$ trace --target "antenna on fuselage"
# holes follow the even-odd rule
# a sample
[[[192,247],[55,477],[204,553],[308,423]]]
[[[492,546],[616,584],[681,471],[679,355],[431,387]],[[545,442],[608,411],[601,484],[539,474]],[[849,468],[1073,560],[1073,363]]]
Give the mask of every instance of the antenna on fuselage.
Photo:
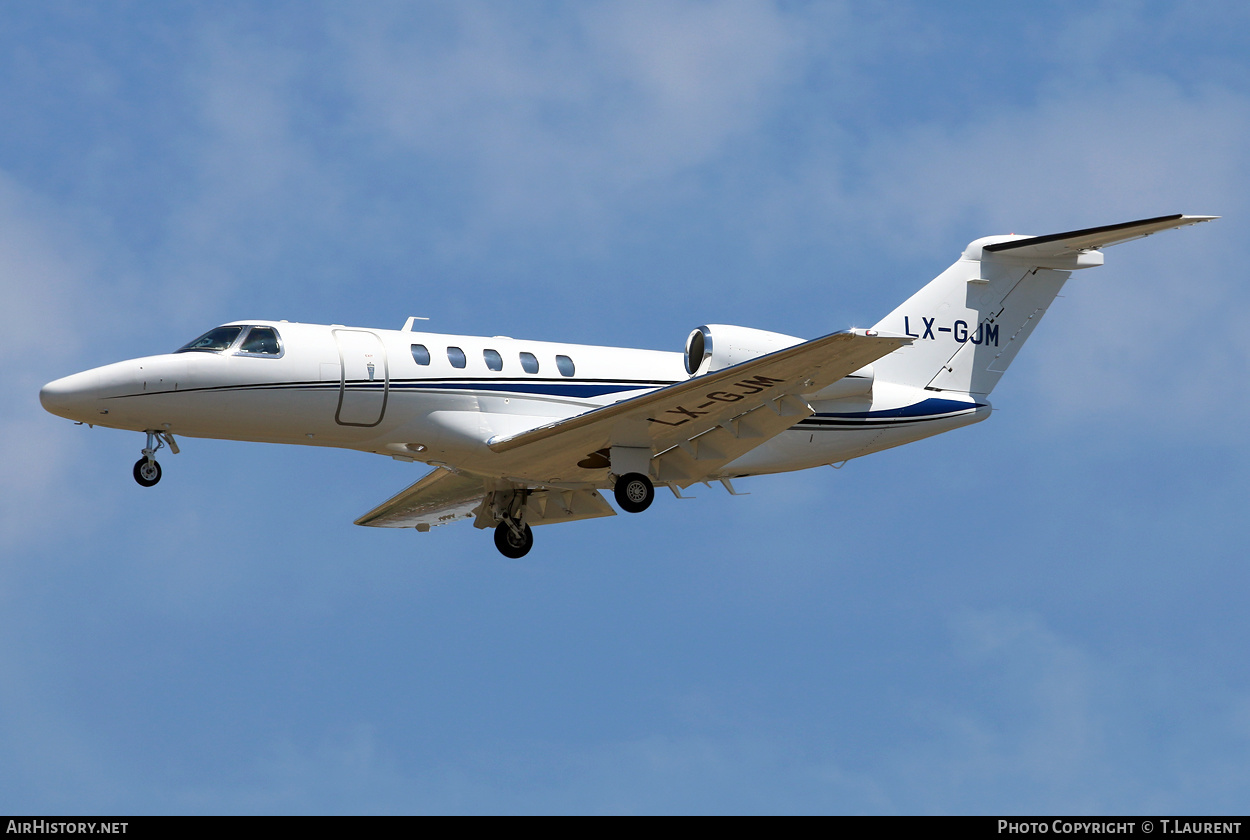
[[[414,323],[419,320],[426,321],[430,320],[430,317],[414,316],[407,317],[407,319],[401,331],[413,331]]]

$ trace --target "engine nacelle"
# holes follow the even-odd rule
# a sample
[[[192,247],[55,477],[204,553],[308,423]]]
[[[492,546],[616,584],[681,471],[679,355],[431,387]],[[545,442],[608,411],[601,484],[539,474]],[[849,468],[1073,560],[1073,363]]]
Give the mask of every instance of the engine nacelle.
[[[687,372],[692,376],[701,375],[740,363],[744,361],[802,343],[804,339],[768,331],[729,325],[705,325],[697,328],[688,337],[685,348],[685,364]]]

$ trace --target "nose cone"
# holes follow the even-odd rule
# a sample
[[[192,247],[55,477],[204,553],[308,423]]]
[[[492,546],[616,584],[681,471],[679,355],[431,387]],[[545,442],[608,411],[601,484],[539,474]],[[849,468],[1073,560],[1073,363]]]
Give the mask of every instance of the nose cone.
[[[100,384],[99,374],[94,370],[71,375],[46,384],[40,391],[40,400],[45,410],[56,415],[70,419],[90,421],[94,412],[94,405],[99,396]]]

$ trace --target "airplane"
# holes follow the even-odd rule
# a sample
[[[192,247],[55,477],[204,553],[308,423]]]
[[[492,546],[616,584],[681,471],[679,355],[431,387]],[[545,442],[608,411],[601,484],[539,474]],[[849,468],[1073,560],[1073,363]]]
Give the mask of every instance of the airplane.
[[[689,333],[683,353],[421,332],[410,317],[401,331],[248,319],[218,326],[173,352],[110,364],[49,382],[39,393],[45,410],[83,424],[143,432],[147,440],[132,475],[141,486],[152,487],[163,475],[155,455],[162,447],[179,454],[176,436],[324,446],[371,452],[434,467],[418,481],[356,520],[356,525],[417,529],[469,519],[479,529],[493,529],[496,548],[508,558],[522,558],[533,546],[532,526],[616,515],[600,491],[610,490],[620,510],[639,514],[652,504],[656,487],[667,487],[678,497],[693,484],[717,481],[736,495],[732,479],[835,464],[985,420],[992,410],[987,398],[1072,272],[1103,264],[1103,247],[1219,217],[1178,214],[1043,236],[995,235],[972,241],[956,262],[869,329],[845,329],[810,340],[741,326],[704,324]]]

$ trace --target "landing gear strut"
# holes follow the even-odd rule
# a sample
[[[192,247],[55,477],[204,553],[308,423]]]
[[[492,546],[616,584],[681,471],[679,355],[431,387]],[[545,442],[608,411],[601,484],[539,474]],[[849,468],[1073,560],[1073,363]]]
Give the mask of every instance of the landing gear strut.
[[[494,532],[494,541],[497,548],[506,558],[517,559],[523,557],[531,550],[534,541],[531,528],[524,520],[530,491],[524,488],[516,488],[512,490],[502,490],[491,493],[486,502],[497,525]]]
[[[614,493],[618,506],[627,513],[638,513],[644,511],[649,507],[654,499],[654,485],[647,476],[640,473],[627,473],[617,479],[614,488]]]
[[[174,441],[172,435],[166,432],[157,432],[153,430],[147,430],[147,444],[142,451],[142,456],[135,464],[133,470],[133,476],[136,482],[144,487],[152,487],[160,481],[162,474],[161,468],[154,456],[156,452],[167,444],[175,455],[179,452],[177,445]]]

